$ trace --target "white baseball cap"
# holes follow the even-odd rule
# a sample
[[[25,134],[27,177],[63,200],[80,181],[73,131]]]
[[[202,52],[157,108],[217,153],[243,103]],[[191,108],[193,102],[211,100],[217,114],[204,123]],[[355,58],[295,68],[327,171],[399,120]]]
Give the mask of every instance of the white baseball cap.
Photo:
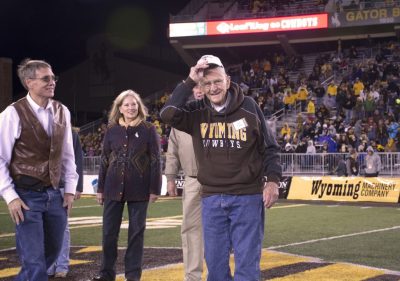
[[[205,60],[208,65],[213,64],[211,65],[216,65],[220,67],[224,68],[224,67],[221,61],[218,57],[211,55],[204,55],[199,59],[198,64],[201,60]]]

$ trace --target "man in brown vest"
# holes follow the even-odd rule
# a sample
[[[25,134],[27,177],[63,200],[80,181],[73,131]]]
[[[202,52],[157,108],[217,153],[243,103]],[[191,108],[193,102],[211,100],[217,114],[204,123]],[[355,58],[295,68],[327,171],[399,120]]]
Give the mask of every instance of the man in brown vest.
[[[26,59],[18,67],[18,75],[22,84],[28,92],[27,96],[8,106],[0,115],[0,194],[6,202],[12,219],[16,225],[16,246],[20,259],[22,267],[15,280],[47,281],[47,269],[57,258],[62,244],[64,231],[67,221],[67,215],[72,206],[78,178],[75,167],[70,118],[70,113],[64,105],[52,99],[57,79],[53,74],[51,66],[46,61]],[[60,177],[65,181],[64,189],[65,193],[61,194],[59,187]]]

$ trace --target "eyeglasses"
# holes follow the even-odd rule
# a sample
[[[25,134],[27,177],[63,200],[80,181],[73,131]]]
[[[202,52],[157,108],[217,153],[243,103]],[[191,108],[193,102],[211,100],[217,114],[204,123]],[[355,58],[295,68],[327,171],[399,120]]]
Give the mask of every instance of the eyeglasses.
[[[218,80],[210,81],[202,82],[201,85],[205,90],[209,90],[214,83],[215,87],[219,88],[223,85],[224,81],[225,80],[220,79],[216,79]]]
[[[37,80],[41,80],[45,83],[48,83],[52,81],[57,82],[59,78],[58,76],[51,75],[47,75],[47,76],[36,78],[31,78],[29,79]]]

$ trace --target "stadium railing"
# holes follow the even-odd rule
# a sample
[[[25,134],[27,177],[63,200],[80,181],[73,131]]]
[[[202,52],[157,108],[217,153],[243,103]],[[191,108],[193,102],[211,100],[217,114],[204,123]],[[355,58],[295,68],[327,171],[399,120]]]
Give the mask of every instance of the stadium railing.
[[[287,176],[302,175],[316,175],[320,176],[329,175],[336,175],[336,169],[341,159],[346,160],[349,154],[347,153],[319,153],[315,154],[293,153],[281,153],[280,158],[283,170],[283,174]],[[380,152],[382,153],[375,153],[381,157],[381,170],[379,173],[380,176],[395,177],[400,175],[400,153],[388,153]],[[360,176],[364,175],[365,162],[364,160],[367,153],[359,153],[357,159],[359,164]]]
[[[345,160],[348,156],[348,153],[319,153],[315,154],[295,153],[281,153],[279,154],[284,176],[293,176],[297,175],[308,176],[317,176],[334,175],[336,167],[341,159]],[[379,174],[380,176],[389,177],[398,177],[400,174],[400,152],[394,153],[385,153],[376,153],[381,157],[382,168]],[[100,156],[96,156],[94,157],[84,157],[84,174],[98,174],[100,163]],[[358,153],[358,159],[361,177],[364,173],[365,157],[367,153]],[[164,167],[165,159],[165,155],[162,158],[162,167]]]

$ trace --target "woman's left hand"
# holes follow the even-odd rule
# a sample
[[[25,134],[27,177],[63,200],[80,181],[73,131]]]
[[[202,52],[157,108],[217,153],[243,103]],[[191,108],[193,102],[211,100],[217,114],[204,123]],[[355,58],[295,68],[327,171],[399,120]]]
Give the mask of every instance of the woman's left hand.
[[[154,194],[150,194],[150,195],[149,199],[150,203],[154,203],[158,198],[158,195]]]

